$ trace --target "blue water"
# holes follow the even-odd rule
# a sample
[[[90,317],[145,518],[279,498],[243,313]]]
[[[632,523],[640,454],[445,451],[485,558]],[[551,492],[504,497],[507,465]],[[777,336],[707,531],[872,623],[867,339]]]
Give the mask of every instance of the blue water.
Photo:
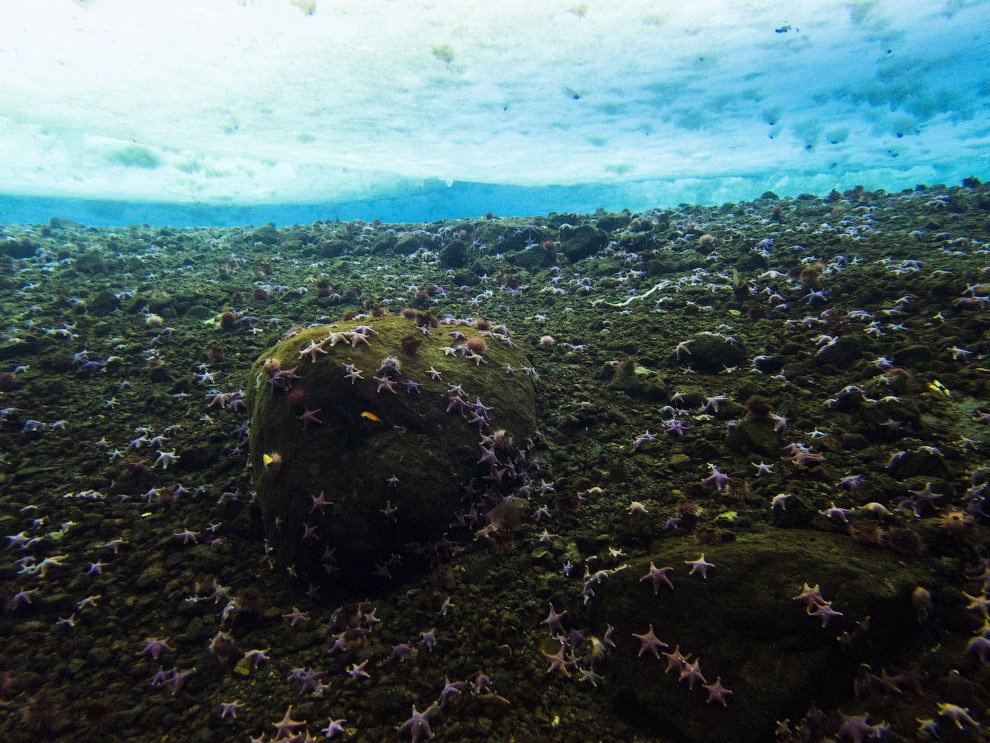
[[[45,223],[54,215],[94,226],[111,226],[145,223],[178,227],[213,226],[232,226],[273,222],[279,225],[311,223],[316,220],[338,219],[342,221],[379,219],[385,222],[417,222],[481,216],[490,211],[500,216],[545,214],[551,211],[587,213],[600,208],[619,210],[626,206],[624,189],[597,185],[530,187],[454,182],[450,187],[444,184],[399,197],[328,204],[273,204],[222,206],[152,202],[0,195],[0,221],[19,223]]]

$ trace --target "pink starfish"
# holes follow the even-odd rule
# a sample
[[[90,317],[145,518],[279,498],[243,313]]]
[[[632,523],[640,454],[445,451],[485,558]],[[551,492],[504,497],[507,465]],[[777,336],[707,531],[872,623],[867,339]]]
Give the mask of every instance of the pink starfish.
[[[299,420],[303,421],[303,430],[305,431],[307,426],[310,422],[318,424],[322,424],[322,421],[315,416],[322,410],[320,409],[311,410],[306,408],[302,414],[295,417]]]
[[[659,650],[662,648],[667,648],[670,646],[658,639],[653,630],[652,624],[650,624],[648,632],[644,634],[640,634],[632,633],[634,637],[640,640],[641,644],[638,654],[641,657],[644,652],[648,650],[652,652],[657,659],[659,659]]]

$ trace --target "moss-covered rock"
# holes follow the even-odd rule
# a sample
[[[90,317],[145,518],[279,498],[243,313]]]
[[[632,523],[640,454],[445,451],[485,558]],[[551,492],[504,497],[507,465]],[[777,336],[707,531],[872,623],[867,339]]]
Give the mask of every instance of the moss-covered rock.
[[[727,439],[728,446],[735,451],[744,454],[753,452],[768,455],[776,455],[780,450],[782,441],[773,419],[749,416],[741,421],[730,430]]]
[[[839,337],[833,342],[821,347],[814,357],[815,363],[820,366],[827,365],[846,367],[861,357],[862,353],[862,343],[855,337],[847,335]]]
[[[686,352],[674,357],[681,365],[689,366],[700,373],[711,374],[720,372],[727,368],[740,366],[746,359],[746,353],[739,343],[720,335],[708,334],[698,334],[690,343]]]
[[[562,250],[569,261],[573,263],[588,257],[605,247],[608,243],[608,233],[587,225],[580,225],[576,227],[563,227],[560,231]]]
[[[881,550],[853,547],[848,537],[801,530],[741,535],[734,541],[704,548],[707,561],[714,564],[706,579],[689,573],[684,561],[697,560],[701,548],[689,539],[662,541],[663,554],[653,558],[657,566],[672,566],[673,591],[662,584],[656,597],[652,585],[639,579],[648,573],[649,560],[638,561],[596,586],[599,630],[611,623],[617,648],[611,653],[606,683],[607,693],[631,719],[650,720],[652,729],[665,732],[664,739],[703,742],[772,740],[775,720],[800,719],[812,698],[823,707],[849,700],[860,663],[867,662],[878,674],[881,667],[891,669],[911,656],[924,631],[910,597],[917,585],[931,585],[931,569],[919,559],[906,560]],[[637,656],[641,644],[632,634],[646,634],[651,623],[660,640],[700,663],[700,670],[710,685],[718,679],[733,693],[726,706],[706,704],[707,692],[699,685],[692,690],[667,669],[667,658],[655,659],[649,651]],[[820,585],[822,594],[842,616],[833,617],[824,628],[819,617],[808,615],[804,602],[793,600],[805,584]],[[849,632],[846,643],[836,637]],[[869,616],[867,632],[860,629]]]
[[[378,565],[396,565],[393,555],[422,552],[421,547],[439,540],[463,504],[463,486],[488,474],[491,465],[479,463],[481,435],[504,429],[521,448],[536,428],[533,381],[520,370],[528,364],[521,349],[490,336],[480,365],[449,349],[457,345],[446,325],[422,334],[415,322],[398,316],[367,320],[366,343],[353,337],[361,321],[309,328],[262,354],[254,364],[249,391],[251,464],[257,496],[269,543],[278,559],[303,579],[316,582],[338,567],[343,575],[367,581]],[[461,385],[465,407],[450,412],[450,385]],[[478,400],[487,407],[488,424],[470,423]],[[495,452],[503,465],[516,456],[505,446]],[[379,370],[387,356],[398,360],[399,370]],[[482,336],[475,327],[456,327],[469,338]],[[374,377],[392,379],[393,392],[376,382]],[[361,372],[360,378],[350,379],[346,371],[349,364]],[[321,351],[301,352],[329,337]],[[329,505],[314,504],[320,492]],[[299,417],[312,410],[315,421]],[[515,375],[505,372],[509,366],[519,370]],[[431,368],[442,375],[434,380]]]

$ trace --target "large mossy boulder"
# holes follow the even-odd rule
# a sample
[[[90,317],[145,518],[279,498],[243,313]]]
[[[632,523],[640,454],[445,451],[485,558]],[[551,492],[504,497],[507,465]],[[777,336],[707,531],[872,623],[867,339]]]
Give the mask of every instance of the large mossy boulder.
[[[522,369],[528,363],[518,344],[464,325],[439,325],[425,334],[414,319],[390,316],[308,328],[263,353],[253,366],[248,401],[250,413],[250,459],[256,495],[268,540],[279,562],[305,582],[323,583],[330,573],[366,583],[373,574],[392,573],[411,556],[436,554],[436,545],[460,510],[469,508],[464,491],[478,492],[492,465],[484,460],[483,437],[504,429],[515,445],[510,455],[502,437],[495,453],[501,464],[510,460],[536,430],[533,381]],[[487,342],[480,361],[455,349],[467,341],[454,339],[454,332]]]
[[[934,588],[934,576],[921,558],[909,559],[880,549],[855,546],[849,537],[799,529],[741,535],[732,542],[703,547],[688,539],[657,541],[659,552],[652,557],[657,567],[671,566],[672,589],[661,583],[657,596],[650,581],[640,579],[649,573],[649,559],[637,561],[595,587],[596,631],[611,625],[617,648],[610,653],[605,689],[622,714],[663,733],[665,740],[699,743],[734,741],[738,743],[773,740],[776,720],[800,720],[813,700],[823,709],[839,705],[851,715],[854,711],[853,685],[863,662],[879,677],[882,668],[892,675],[907,666],[929,636],[911,596],[917,586]],[[709,684],[720,683],[733,692],[725,704],[707,704],[708,692],[698,684],[692,691],[676,672],[668,672],[667,658],[646,652],[638,656],[641,644],[632,634],[645,634],[651,624],[658,638],[691,659],[700,659],[700,670]],[[809,616],[805,602],[794,600],[806,583],[820,586],[821,594],[841,616],[831,617],[824,627],[822,617]],[[696,560],[702,551],[710,564],[706,577],[691,575],[685,562]]]

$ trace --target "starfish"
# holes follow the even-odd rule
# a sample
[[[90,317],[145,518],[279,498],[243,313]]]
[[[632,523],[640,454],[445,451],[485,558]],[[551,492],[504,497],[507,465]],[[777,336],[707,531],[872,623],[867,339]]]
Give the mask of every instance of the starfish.
[[[719,676],[714,684],[703,684],[703,687],[708,691],[708,695],[707,703],[718,702],[727,707],[727,697],[734,693],[721,685],[720,677]]]
[[[273,724],[277,731],[275,740],[282,740],[294,738],[294,729],[303,726],[305,722],[298,722],[291,720],[291,705],[290,705],[281,721]]]
[[[564,655],[565,648],[562,644],[556,654],[543,653],[551,664],[547,671],[549,673],[558,670],[565,676],[569,678],[571,674],[566,667],[569,661]]]
[[[298,419],[303,421],[303,430],[305,431],[308,423],[322,424],[322,421],[315,416],[322,410],[320,409],[311,410],[306,408],[302,414],[296,417]]]
[[[168,638],[163,639],[147,638],[145,648],[138,653],[139,655],[150,654],[154,660],[158,660],[159,656],[162,652],[174,652],[174,649],[168,645]]]
[[[656,568],[655,564],[651,560],[649,572],[640,579],[640,582],[649,580],[653,583],[654,593],[658,593],[660,584],[664,583],[673,589],[673,586],[666,574],[673,569],[672,567]]]
[[[332,502],[325,499],[324,495],[324,491],[321,490],[319,496],[310,496],[313,504],[310,513],[318,508],[322,509],[327,506],[332,504]]]
[[[434,738],[434,734],[429,725],[427,718],[437,710],[437,705],[434,701],[423,713],[418,713],[414,705],[412,708],[412,714],[410,718],[397,729],[399,733],[409,732],[413,743],[418,743],[420,736],[423,735],[430,739]]]
[[[450,697],[454,695],[461,695],[461,689],[466,686],[466,682],[451,682],[447,676],[444,677],[445,685],[439,696],[438,703],[441,709],[444,707]]]
[[[541,622],[541,625],[545,623],[552,632],[555,627],[561,632],[563,631],[561,620],[567,613],[566,610],[560,613],[555,612],[552,603],[550,605],[549,614],[547,618]]]
[[[690,655],[686,656],[681,653],[678,645],[672,653],[662,653],[668,660],[668,664],[665,673],[673,670],[679,674],[687,665],[688,659]]]
[[[356,680],[371,679],[370,675],[364,670],[369,660],[365,660],[360,664],[351,664],[351,666],[346,669],[346,673],[351,676],[351,678]]]
[[[323,347],[327,340],[325,339],[318,343],[312,340],[310,342],[309,346],[299,351],[299,357],[310,354],[311,361],[315,362],[316,354],[319,353],[326,355],[327,353]]]
[[[231,717],[236,718],[237,716],[236,712],[246,706],[235,700],[234,702],[226,703],[220,702],[221,710],[221,718]]]
[[[707,580],[707,569],[714,566],[714,564],[706,562],[704,553],[699,556],[701,557],[694,561],[685,561],[685,563],[693,566],[689,572],[689,576],[696,573],[700,573]]]
[[[938,703],[938,714],[949,718],[956,724],[958,729],[964,729],[962,723],[965,722],[979,728],[979,724],[969,715],[969,708],[965,708],[949,703]]]
[[[791,600],[802,600],[806,602],[806,608],[810,611],[811,607],[820,603],[825,603],[818,584],[812,588],[805,581],[802,591]]]
[[[344,377],[351,380],[352,386],[356,379],[363,379],[361,370],[357,369],[355,365],[351,364],[344,364],[346,373]]]
[[[693,663],[686,663],[682,669],[679,676],[679,680],[687,680],[689,684],[689,688],[692,690],[696,682],[700,681],[703,685],[707,683],[700,670],[700,660],[696,659]]]
[[[640,640],[641,646],[637,656],[641,656],[645,651],[650,650],[658,660],[660,648],[667,648],[670,646],[658,639],[653,630],[652,624],[650,624],[648,632],[644,634],[640,634],[632,633],[634,637]]]
[[[346,731],[343,725],[347,720],[343,718],[336,720],[330,717],[326,728],[320,730],[320,732],[325,734],[326,739],[332,738],[339,733],[343,735]]]
[[[374,379],[378,384],[377,393],[380,393],[384,389],[396,394],[394,387],[394,381],[385,375],[381,377],[374,377]]]
[[[306,621],[310,618],[306,613],[302,612],[294,606],[292,612],[281,615],[285,618],[289,618],[293,627],[300,621]]]
[[[427,375],[431,377],[431,379],[435,380],[440,379],[441,373],[431,366],[426,372]]]
[[[822,618],[822,626],[825,627],[831,617],[838,616],[843,616],[843,614],[834,610],[832,607],[832,601],[817,603],[811,608],[807,609],[807,614],[813,616],[817,616]]]

